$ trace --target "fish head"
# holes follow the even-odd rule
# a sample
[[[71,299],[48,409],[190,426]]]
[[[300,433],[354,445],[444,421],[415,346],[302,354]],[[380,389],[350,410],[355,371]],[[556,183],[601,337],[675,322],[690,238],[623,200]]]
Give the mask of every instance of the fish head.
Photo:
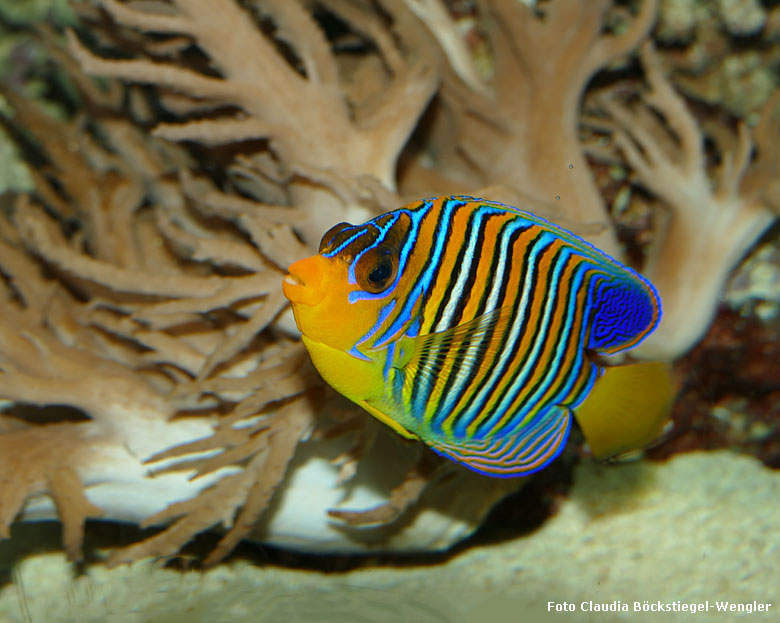
[[[284,295],[290,300],[298,328],[306,340],[344,351],[350,351],[366,337],[377,324],[385,310],[402,296],[410,275],[401,273],[403,241],[411,223],[408,215],[396,213],[385,214],[362,225],[355,226],[348,223],[340,223],[331,228],[322,238],[318,254],[298,261],[291,265],[283,282]]]
[[[335,348],[342,349],[349,343],[351,321],[345,323],[344,312],[352,288],[347,280],[348,267],[342,258],[327,258],[319,254],[299,260],[291,265],[282,285],[284,294],[291,304],[296,323],[303,336],[314,342],[322,343]]]

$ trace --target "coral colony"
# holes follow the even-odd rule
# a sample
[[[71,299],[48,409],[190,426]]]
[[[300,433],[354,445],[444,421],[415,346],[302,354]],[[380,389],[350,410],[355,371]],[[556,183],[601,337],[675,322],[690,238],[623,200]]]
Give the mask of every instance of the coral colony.
[[[174,554],[199,532],[221,525],[225,534],[206,562],[217,562],[274,511],[274,501],[310,522],[296,538],[313,543],[323,525],[386,525],[441,483],[442,468],[427,453],[373,509],[311,514],[306,496],[359,479],[378,434],[368,415],[337,402],[316,375],[297,336],[281,286],[288,265],[315,252],[322,233],[340,221],[360,222],[422,196],[468,194],[522,206],[573,231],[617,258],[626,259],[588,158],[620,167],[655,200],[642,272],[658,287],[665,319],[637,354],[671,361],[691,348],[706,331],[729,270],[775,219],[780,203],[778,144],[779,97],[767,93],[745,123],[705,127],[670,81],[666,53],[655,51],[650,34],[659,12],[657,0],[641,0],[633,13],[607,0],[553,0],[535,9],[515,0],[481,0],[472,15],[453,17],[442,0],[318,0],[262,0],[247,7],[234,0],[177,0],[136,3],[102,0],[75,4],[72,28],[31,29],[3,89],[5,125],[29,163],[30,189],[4,195],[0,224],[0,400],[0,537],[7,537],[14,520],[59,516],[69,557],[80,559],[85,519],[101,517],[164,527],[152,537],[114,552],[111,562]],[[506,490],[459,471],[453,478],[472,478],[467,508],[460,511],[470,531]],[[634,63],[635,80],[586,86],[602,69]],[[316,455],[321,439],[349,437],[341,453]],[[320,471],[304,471],[295,461],[306,452]],[[285,542],[281,531],[270,526],[259,538]],[[667,37],[673,25],[661,14],[658,29]],[[461,36],[465,19],[475,19],[470,37]]]

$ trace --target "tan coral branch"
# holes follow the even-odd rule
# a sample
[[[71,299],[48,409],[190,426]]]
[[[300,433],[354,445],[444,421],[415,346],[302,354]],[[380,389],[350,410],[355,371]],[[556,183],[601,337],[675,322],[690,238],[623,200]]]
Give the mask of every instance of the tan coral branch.
[[[744,192],[742,180],[750,175],[753,166],[761,166],[766,156],[759,153],[752,159],[753,141],[743,124],[739,126],[737,137],[731,149],[725,144],[718,145],[722,163],[719,169],[710,172],[704,150],[704,134],[681,98],[663,75],[658,56],[649,43],[642,47],[642,58],[650,90],[634,108],[613,99],[605,101],[604,106],[619,126],[615,142],[636,174],[636,181],[665,202],[670,211],[667,229],[660,233],[651,250],[644,272],[659,291],[663,306],[663,315],[660,326],[635,352],[646,357],[670,359],[679,356],[696,343],[709,325],[718,303],[720,290],[731,268],[775,218],[770,203],[761,198]]]
[[[349,101],[347,92],[335,78],[333,51],[325,50],[323,35],[312,36],[318,27],[297,1],[265,5],[270,15],[287,39],[295,42],[295,50],[310,69],[304,76],[278,51],[273,40],[258,31],[248,13],[231,0],[220,0],[217,12],[213,1],[177,0],[173,4],[185,22],[164,21],[163,26],[182,25],[212,61],[223,77],[213,78],[174,65],[144,60],[109,61],[96,57],[71,37],[73,50],[88,72],[170,87],[197,97],[215,98],[240,107],[256,124],[252,127],[273,129],[273,148],[291,171],[297,165],[306,165],[315,170],[338,165],[338,174],[344,178],[372,175],[393,190],[396,159],[435,88],[438,77],[435,59],[427,58],[411,63],[398,63],[399,54],[384,50],[393,40],[386,36],[379,47],[392,69],[379,83],[389,87],[358,101]],[[313,245],[344,208],[326,187],[314,187],[304,178],[292,180],[289,187],[294,202],[309,207],[310,217],[297,225],[306,241]],[[160,131],[179,138],[193,138],[204,130],[212,137],[236,138],[233,119],[215,120],[175,129],[169,126]],[[140,9],[129,14],[113,1],[105,5],[120,22],[127,17],[134,28],[154,30],[160,16],[150,16],[148,22]],[[366,11],[346,9],[349,16],[373,33],[379,23]],[[221,121],[227,122],[227,128],[217,129]]]
[[[312,424],[311,415],[300,408],[300,404],[295,402],[280,408],[280,412],[284,415],[285,426],[275,433],[269,452],[262,462],[256,461],[257,465],[250,465],[246,470],[257,470],[257,477],[232,527],[203,562],[208,566],[216,564],[234,548],[236,544],[252,530],[256,522],[267,506],[278,487],[299,442],[306,435]]]
[[[90,434],[88,425],[84,423],[64,423],[23,429],[0,434],[0,539],[10,537],[10,524],[22,510],[26,501],[32,496],[50,492],[60,512],[60,518],[63,524],[63,539],[66,552],[71,560],[81,560],[85,518],[102,516],[103,510],[90,503],[85,496],[82,482],[75,468],[88,464],[92,454],[91,447],[97,447],[99,440],[95,434]]]
[[[218,292],[224,285],[221,279],[214,277],[196,277],[184,275],[164,275],[125,269],[103,262],[98,261],[70,249],[56,225],[39,209],[29,204],[22,204],[17,213],[17,221],[20,231],[28,245],[48,261],[73,275],[84,278],[115,290],[167,297],[207,295]]]
[[[71,52],[87,73],[110,76],[132,82],[145,83],[159,83],[189,93],[196,93],[201,97],[213,98],[222,101],[241,101],[242,92],[228,82],[217,78],[211,78],[195,72],[168,64],[146,60],[105,60],[94,55],[81,44],[75,34],[69,31],[68,36]]]
[[[292,46],[301,58],[304,73],[309,81],[313,83],[338,87],[340,81],[339,70],[332,53],[329,44],[322,31],[315,23],[312,17],[299,3],[286,0],[264,0],[263,5],[267,7],[274,16],[279,29],[277,35]]]
[[[71,466],[65,466],[51,473],[48,482],[48,488],[57,508],[58,514],[63,526],[63,540],[68,558],[73,561],[81,561],[83,556],[84,521],[89,517],[97,518],[104,515],[104,511],[90,502],[85,495],[83,485],[76,471]]]
[[[606,210],[582,151],[578,131],[580,101],[587,82],[597,70],[627,50],[649,31],[657,6],[656,0],[645,0],[627,30],[621,36],[605,33],[605,17],[609,3],[605,1],[561,0],[544,4],[539,10],[543,16],[516,0],[483,0],[480,4],[487,36],[495,58],[495,73],[490,83],[491,93],[486,95],[470,92],[452,81],[445,82],[442,93],[454,113],[458,140],[448,157],[468,170],[477,170],[483,179],[482,186],[500,185],[521,191],[536,201],[551,205],[570,220],[585,223],[603,222]],[[612,256],[620,257],[621,252],[611,227],[587,238]]]
[[[250,447],[243,445],[243,452],[234,453],[231,458],[251,455],[247,464],[239,472],[224,476],[214,485],[196,498],[172,504],[164,510],[146,519],[142,525],[149,526],[174,521],[160,533],[144,541],[113,552],[109,559],[109,566],[150,556],[171,556],[196,534],[219,523],[231,527],[205,561],[209,565],[218,562],[251,530],[260,514],[264,511],[283,476],[299,442],[312,425],[312,415],[296,400],[280,408],[276,416],[279,424],[257,434],[267,436],[268,442],[261,438],[254,440]],[[258,452],[252,455],[257,448],[264,448]]]
[[[269,325],[287,303],[283,295],[278,289],[270,293],[247,322],[239,326],[232,334],[228,334],[223,342],[210,354],[199,373],[199,378],[204,378],[210,374],[215,367],[231,359],[241,350],[247,347],[250,341],[254,339],[259,333]]]
[[[197,141],[205,145],[216,145],[259,138],[266,138],[285,134],[290,132],[290,128],[282,125],[273,125],[262,122],[254,118],[222,118],[217,120],[200,120],[177,124],[161,123],[153,131],[154,136],[173,141]]]
[[[481,76],[475,65],[472,51],[468,48],[465,38],[458,30],[454,20],[449,10],[442,0],[404,0],[405,3],[414,14],[425,23],[437,39],[454,70],[467,86],[473,91],[479,93],[485,93],[490,89]]]
[[[607,62],[624,54],[630,53],[642,40],[654,24],[658,12],[659,0],[643,0],[638,13],[630,22],[627,28],[619,34],[600,38],[590,51],[589,56],[593,71],[602,66]]]
[[[432,468],[429,458],[424,456],[407,474],[403,481],[393,489],[387,502],[370,509],[360,510],[330,509],[327,513],[332,517],[343,521],[349,526],[367,526],[387,524],[396,520],[417,501],[427,485],[429,484]]]

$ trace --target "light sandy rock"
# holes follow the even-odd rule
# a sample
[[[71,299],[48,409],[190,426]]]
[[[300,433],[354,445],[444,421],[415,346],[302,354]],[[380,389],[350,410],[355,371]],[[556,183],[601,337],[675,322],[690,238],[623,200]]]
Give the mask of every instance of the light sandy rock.
[[[416,459],[415,447],[382,430],[370,453],[362,459],[354,478],[339,484],[339,467],[331,460],[348,450],[353,441],[350,436],[306,442],[300,445],[283,482],[252,536],[254,540],[308,552],[362,553],[374,551],[414,552],[443,550],[470,535],[497,501],[522,485],[522,480],[485,479],[464,469],[451,477],[434,481],[425,491],[423,503],[401,521],[381,527],[348,528],[343,522],[329,518],[328,510],[338,508],[362,510],[385,503],[391,490],[400,483]],[[191,471],[154,474],[140,459],[172,446],[209,435],[209,424],[194,418],[166,422],[152,421],[143,429],[133,429],[135,452],[131,452],[123,439],[108,437],[94,444],[94,460],[82,469],[86,495],[91,502],[104,511],[103,520],[137,523],[175,503],[195,496],[231,470],[226,468],[201,478],[190,481]],[[26,521],[57,519],[57,513],[50,495],[36,495],[29,500],[20,519]]]
[[[307,621],[348,623],[352,621],[442,623],[542,621],[597,622],[643,621],[676,622],[778,621],[780,611],[780,473],[768,470],[752,458],[724,452],[684,454],[664,464],[636,463],[607,467],[585,462],[577,468],[575,483],[560,511],[533,534],[493,546],[473,548],[441,564],[430,566],[364,569],[342,574],[326,574],[258,566],[243,562],[222,565],[208,573],[166,571],[150,561],[110,570],[93,565],[84,576],[77,578],[60,553],[30,554],[15,568],[14,581],[0,591],[0,621],[146,623],[189,621]],[[634,602],[653,604],[709,604],[710,612],[695,614],[688,612],[634,613]],[[717,612],[717,602],[754,605],[771,603],[768,612]],[[581,605],[591,601],[595,604],[625,603],[630,612],[584,612]],[[573,604],[575,612],[548,612],[548,602]]]

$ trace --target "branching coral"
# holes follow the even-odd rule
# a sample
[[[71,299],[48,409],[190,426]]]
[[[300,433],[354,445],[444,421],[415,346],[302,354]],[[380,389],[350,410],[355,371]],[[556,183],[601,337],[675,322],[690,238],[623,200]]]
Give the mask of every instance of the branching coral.
[[[313,245],[330,225],[344,214],[343,203],[355,205],[363,192],[356,183],[364,176],[373,177],[390,190],[394,189],[396,159],[436,86],[438,75],[430,55],[407,61],[377,22],[378,17],[348,2],[329,1],[326,6],[374,37],[379,57],[370,56],[344,76],[326,39],[310,15],[297,1],[268,0],[260,5],[275,23],[277,43],[260,33],[244,10],[233,2],[213,2],[209,0],[176,0],[172,5],[154,5],[159,11],[133,9],[114,0],[101,3],[118,22],[148,32],[182,34],[192,38],[209,58],[220,78],[177,65],[175,56],[168,61],[141,59],[114,61],[95,57],[71,37],[72,48],[88,73],[162,85],[192,97],[239,107],[240,113],[157,127],[156,135],[174,140],[196,140],[210,145],[258,138],[269,140],[280,162],[292,203],[307,210],[308,218],[298,226],[305,240]],[[296,64],[289,63],[284,52],[295,55]],[[291,47],[280,48],[279,40]]]
[[[50,492],[64,522],[66,549],[73,558],[80,556],[81,525],[86,516],[97,516],[110,506],[114,518],[139,520],[152,513],[151,525],[173,516],[181,518],[143,547],[144,555],[174,553],[196,533],[218,522],[232,527],[214,556],[221,556],[247,532],[281,480],[297,446],[313,425],[312,410],[301,395],[313,384],[301,366],[306,363],[299,345],[282,341],[258,354],[255,342],[282,309],[277,285],[282,274],[235,230],[206,227],[185,210],[184,198],[168,186],[163,154],[149,150],[133,126],[103,128],[122,142],[122,153],[137,148],[143,159],[116,158],[89,142],[88,135],[58,123],[8,94],[16,109],[16,120],[40,139],[52,164],[37,173],[39,193],[61,217],[78,217],[78,233],[67,237],[60,222],[23,196],[3,219],[0,264],[6,282],[0,344],[0,396],[17,404],[66,405],[80,410],[82,417],[47,423],[38,411],[23,418],[15,408],[2,415],[0,473],[27,474],[27,478],[4,481],[0,501],[0,530],[4,533],[30,497]],[[211,440],[178,450],[183,462],[177,466],[168,461],[165,475],[152,477],[142,463],[154,455],[201,437]],[[134,500],[120,517],[110,498],[123,490]],[[67,136],[81,146],[82,159],[66,148]],[[183,417],[190,408],[206,412],[196,417]],[[65,180],[64,189],[53,186],[48,179]],[[142,502],[133,489],[146,490]],[[63,444],[66,450],[55,453],[54,444]],[[230,417],[218,418],[231,404]],[[46,278],[42,266],[58,278]],[[208,449],[209,459],[195,460]],[[83,486],[97,505],[86,500]]]
[[[752,131],[741,122],[735,135],[722,131],[712,136],[719,149],[719,166],[710,173],[702,130],[682,99],[664,77],[659,58],[649,43],[642,47],[642,60],[648,84],[639,104],[632,107],[613,97],[602,99],[603,105],[618,126],[614,136],[615,143],[635,173],[636,181],[665,203],[669,211],[666,228],[658,234],[643,271],[657,287],[662,297],[664,312],[661,326],[637,351],[644,356],[671,359],[687,351],[702,335],[711,322],[720,292],[731,269],[780,213],[780,188],[777,181],[780,170],[778,143],[780,136],[780,97],[776,94],[766,105],[760,122]]]
[[[392,169],[398,151],[435,86],[435,54],[409,66],[377,15],[350,3],[329,3],[372,36],[381,55],[361,55],[371,67],[339,64],[310,14],[298,3],[267,2],[276,36],[264,34],[250,14],[232,3],[187,2],[173,15],[170,5],[144,3],[144,12],[110,1],[104,6],[130,26],[162,32],[184,30],[210,57],[223,77],[188,69],[182,37],[144,39],[141,33],[117,36],[115,24],[91,31],[104,45],[141,44],[156,60],[108,61],[93,55],[71,35],[73,55],[90,71],[173,86],[177,95],[161,87],[158,102],[175,111],[181,123],[158,124],[152,138],[143,127],[156,115],[135,86],[95,88],[70,57],[52,48],[78,87],[89,116],[57,121],[8,89],[5,96],[15,111],[6,124],[42,165],[34,169],[35,195],[12,200],[0,223],[0,271],[3,277],[4,320],[0,342],[0,395],[9,405],[0,417],[0,473],[7,475],[0,490],[0,535],[7,535],[14,517],[49,517],[55,505],[63,522],[67,552],[78,559],[85,517],[96,516],[167,526],[152,538],[114,553],[112,562],[173,554],[200,531],[219,524],[228,530],[206,563],[215,563],[258,526],[282,482],[287,482],[261,537],[291,543],[321,539],[325,547],[363,547],[361,540],[327,524],[326,510],[343,502],[354,506],[383,505],[382,488],[362,474],[384,454],[311,433],[316,424],[325,426],[328,400],[315,397],[321,389],[298,341],[289,337],[280,284],[287,264],[312,251],[292,231],[315,243],[323,227],[349,213],[340,200],[394,205]],[[397,547],[442,546],[471,530],[506,486],[490,486],[465,507],[439,502],[399,529],[368,539]],[[198,141],[220,159],[219,145],[263,137],[228,162],[229,179],[213,177],[185,150],[164,139]],[[417,473],[391,494],[392,486],[404,478],[405,462],[398,451],[394,481],[385,489],[395,511],[383,524],[393,520],[420,495],[430,480]],[[383,98],[350,82],[359,74],[377,70]],[[281,44],[288,39],[298,43],[293,59]],[[160,54],[172,55],[183,67],[158,60]],[[99,15],[86,6],[85,19],[99,23]],[[357,510],[343,519],[364,525]],[[263,196],[259,202],[236,188]],[[53,453],[57,439],[67,448]],[[342,466],[328,462],[333,453]],[[65,413],[50,405],[68,405]]]
[[[637,15],[620,34],[605,34],[605,18],[612,3],[607,0],[584,2],[577,0],[560,0],[543,5],[541,17],[534,9],[514,0],[486,0],[478,4],[483,14],[486,33],[494,55],[494,77],[473,89],[478,74],[473,67],[459,70],[471,90],[451,79],[445,82],[443,94],[454,111],[457,140],[453,147],[469,168],[476,167],[484,185],[502,184],[544,204],[553,205],[572,223],[605,223],[606,214],[602,199],[587,166],[579,141],[578,132],[580,100],[587,83],[596,72],[635,47],[653,24],[657,4],[655,0],[644,0]],[[439,39],[451,39],[452,25],[440,18],[435,0],[424,2],[408,0],[437,32]],[[606,227],[589,239],[615,256],[621,255],[611,228]],[[468,67],[467,54],[461,49],[451,48],[450,56],[456,68]]]

